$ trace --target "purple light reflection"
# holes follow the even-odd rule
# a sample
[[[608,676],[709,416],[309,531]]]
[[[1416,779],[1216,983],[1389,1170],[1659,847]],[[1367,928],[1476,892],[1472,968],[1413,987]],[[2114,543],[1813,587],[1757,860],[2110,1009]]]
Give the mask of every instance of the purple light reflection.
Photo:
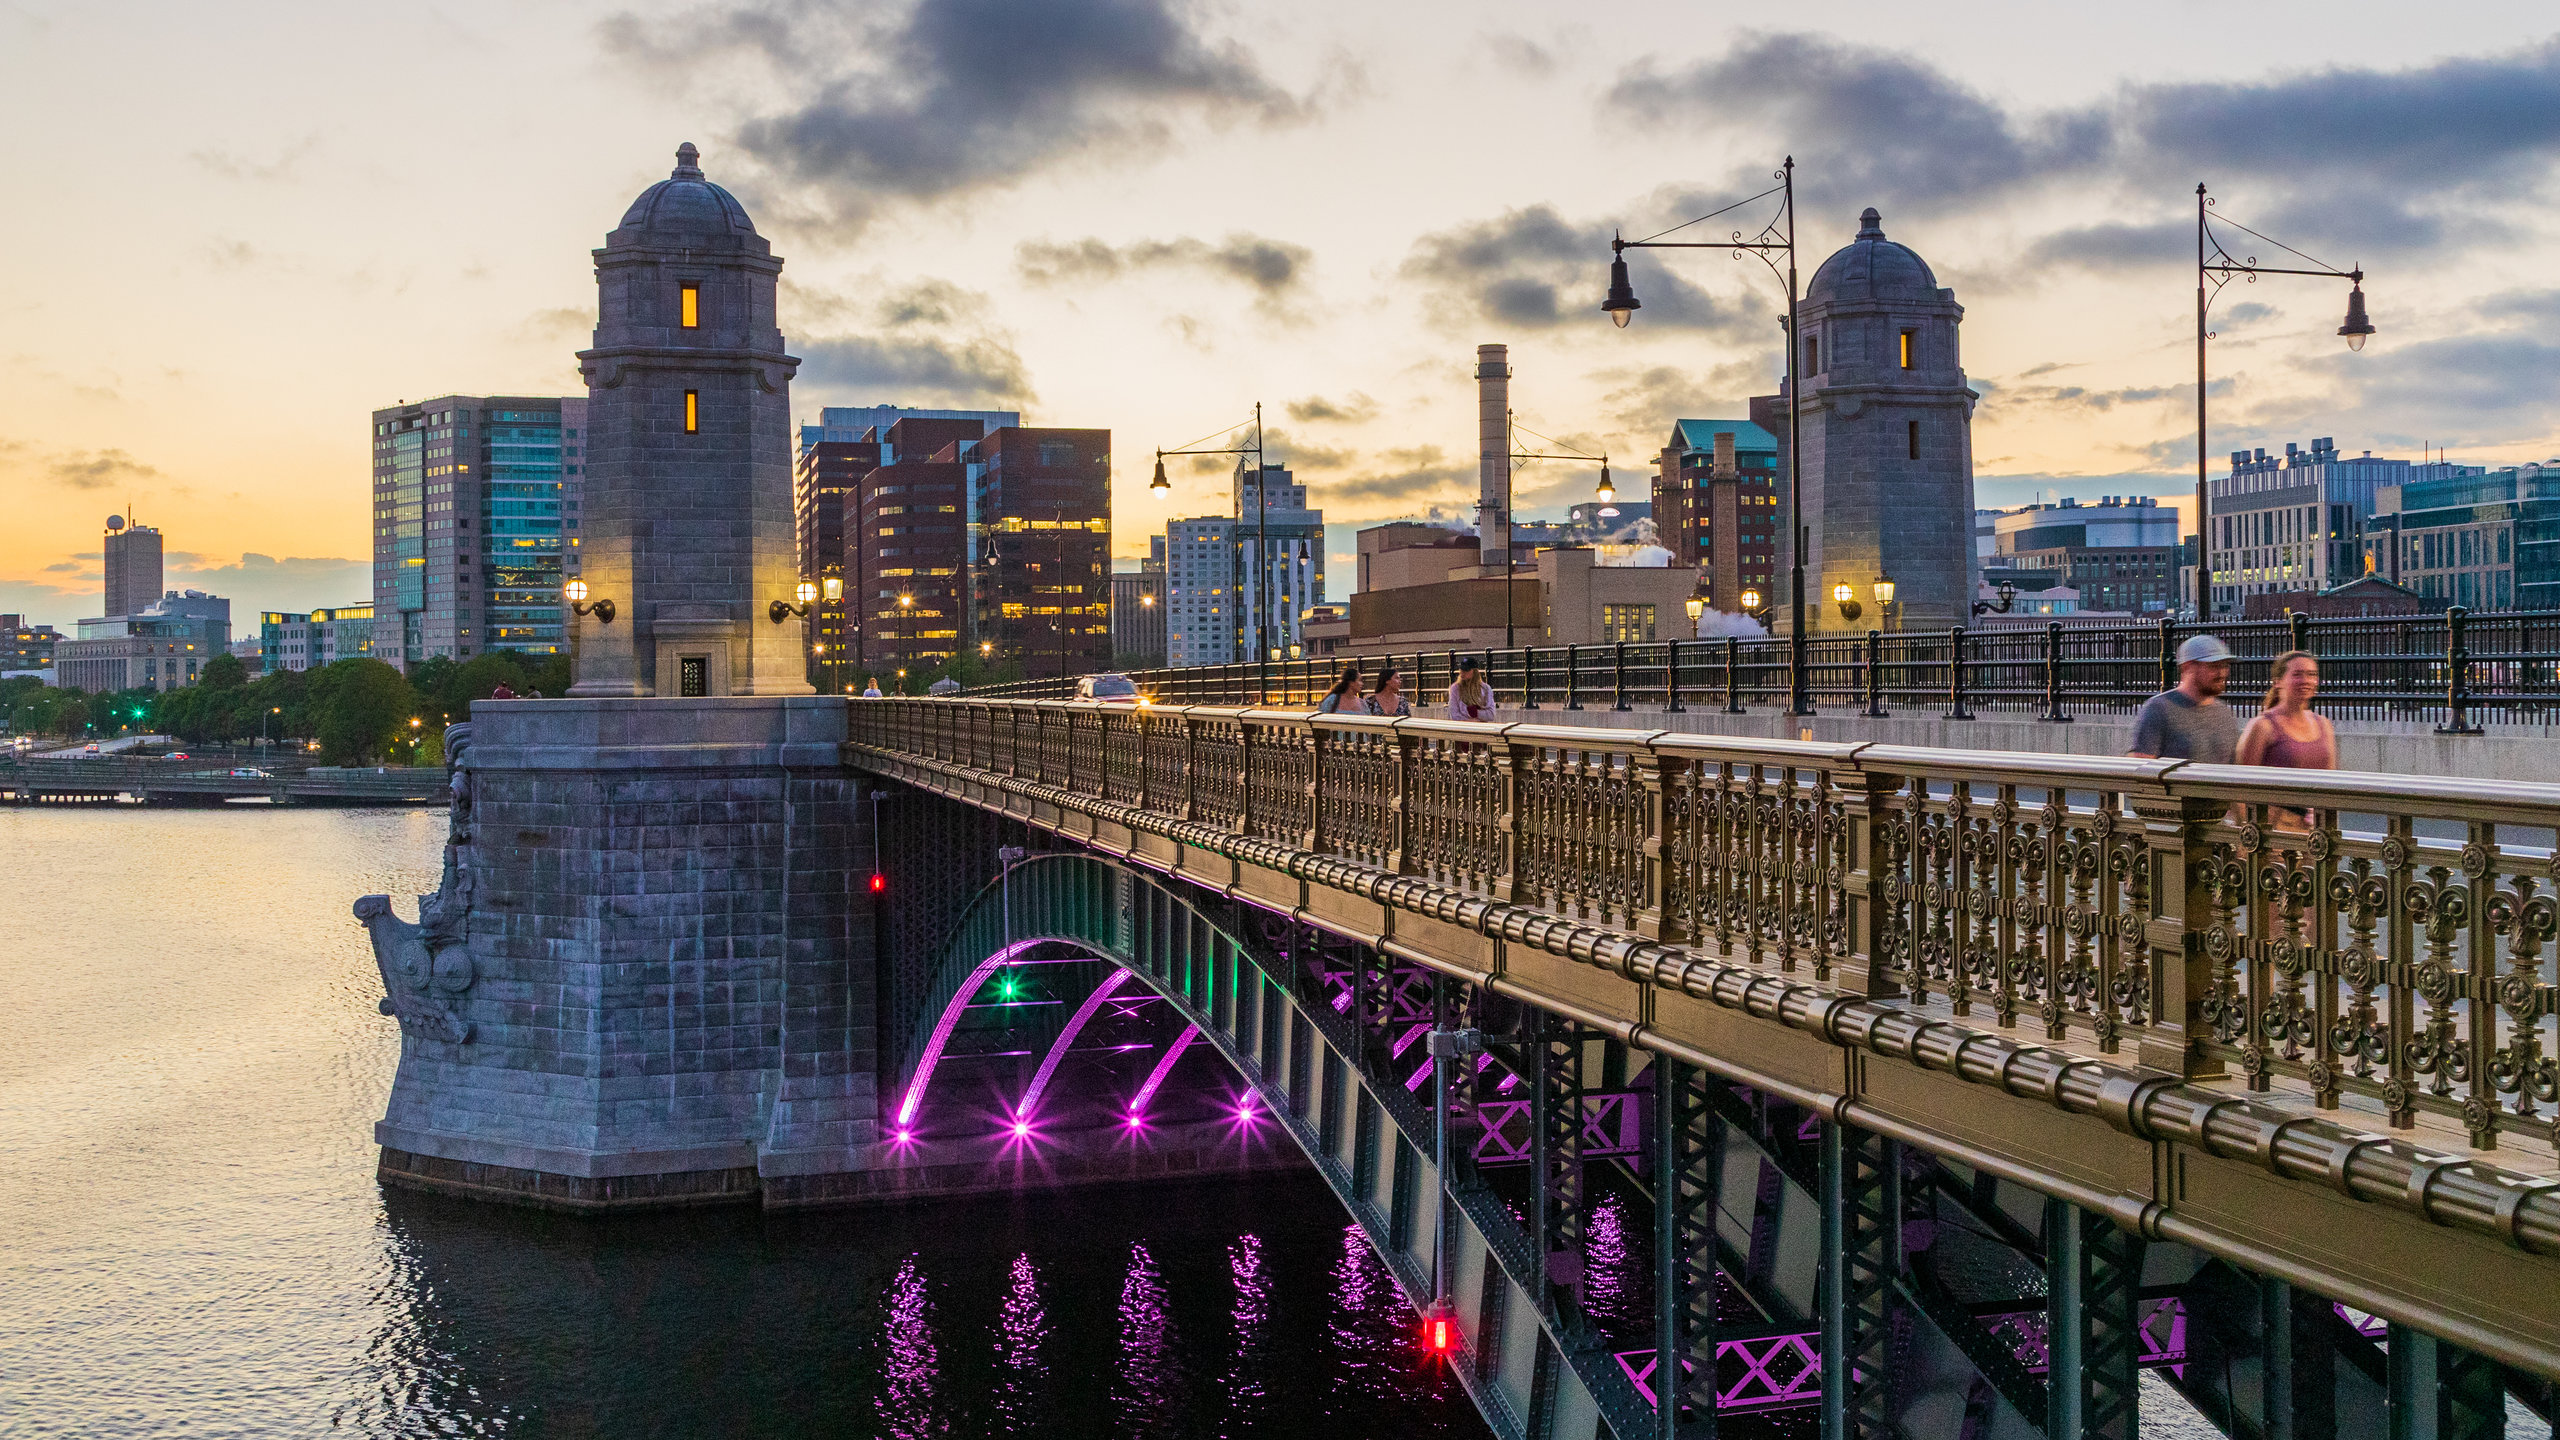
[[[1237,1345],[1227,1387],[1232,1403],[1244,1414],[1250,1416],[1268,1396],[1263,1378],[1272,1286],[1264,1265],[1261,1237],[1245,1233],[1229,1244],[1228,1256],[1236,1293],[1231,1318]]]
[[[1018,1254],[1011,1266],[1009,1289],[1001,1307],[996,1335],[996,1376],[993,1399],[1010,1432],[1021,1433],[1035,1428],[1043,1417],[1042,1407],[1048,1392],[1048,1371],[1040,1353],[1050,1331],[1039,1294],[1035,1269],[1027,1254]]]
[[[906,1259],[890,1285],[886,1309],[882,1391],[875,1405],[883,1426],[882,1434],[895,1440],[920,1440],[946,1430],[935,1410],[938,1355],[931,1328],[931,1304],[913,1255]]]
[[[1169,1299],[1162,1277],[1145,1244],[1133,1243],[1118,1312],[1122,1343],[1121,1361],[1114,1397],[1120,1417],[1113,1434],[1139,1436],[1171,1433],[1182,1426],[1181,1408],[1187,1389],[1178,1353]]]
[[[1585,1254],[1584,1297],[1587,1310],[1605,1334],[1644,1329],[1648,1296],[1641,1292],[1643,1264],[1635,1252],[1623,1199],[1615,1193],[1603,1193],[1590,1210]]]

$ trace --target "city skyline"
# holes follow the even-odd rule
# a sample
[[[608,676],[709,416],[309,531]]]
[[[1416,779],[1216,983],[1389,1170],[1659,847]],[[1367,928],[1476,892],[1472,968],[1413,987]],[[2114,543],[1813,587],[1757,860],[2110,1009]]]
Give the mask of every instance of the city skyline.
[[[0,537],[0,607],[66,627],[98,593],[98,522],[129,503],[171,536],[168,584],[231,596],[244,612],[335,604],[369,589],[366,416],[394,396],[571,392],[594,309],[583,253],[676,141],[695,140],[788,255],[781,324],[802,366],[794,421],[836,404],[1019,408],[1026,423],[1113,429],[1115,558],[1132,561],[1169,518],[1214,510],[1225,467],[1172,465],[1174,493],[1149,495],[1145,457],[1269,405],[1273,448],[1339,526],[1467,507],[1475,487],[1467,351],[1508,342],[1522,422],[1641,474],[1674,419],[1733,413],[1774,387],[1781,294],[1766,276],[1712,257],[1634,262],[1647,307],[1623,334],[1596,312],[1612,223],[1641,235],[1749,194],[1783,153],[1798,157],[1805,275],[1876,205],[1964,303],[1981,505],[2017,505],[2041,491],[2176,495],[2192,488],[2192,183],[2210,180],[2227,214],[2336,264],[2365,266],[2379,337],[2353,360],[2334,341],[2336,299],[2323,286],[2243,288],[2219,302],[2213,454],[2329,433],[2347,450],[2498,465],[2560,452],[2553,347],[2529,327],[2560,308],[2539,263],[2560,240],[2534,217],[2560,147],[2560,54],[2522,6],[2481,8],[2457,38],[2401,14],[2314,29],[2303,6],[2223,19],[2210,54],[2170,20],[2067,18],[2082,66],[2025,66],[2014,6],[1927,17],[1855,6],[1829,31],[1749,31],[1641,5],[1613,13],[1606,29],[1554,27],[1528,5],[1385,14],[1324,5],[1261,18],[1145,0],[1086,0],[1022,11],[998,0],[943,0],[913,9],[670,7],[615,14],[457,6],[419,27],[352,15],[313,29],[282,11],[0,17],[10,116],[28,189],[78,228],[28,227],[0,242],[33,286],[10,303],[0,473],[19,521]],[[356,93],[395,40],[405,65],[458,67],[464,110]],[[1518,509],[1544,515],[1587,495],[1591,466],[1525,468]],[[480,193],[409,213],[411,195],[460,185]],[[1000,102],[972,77],[1016,76]]]

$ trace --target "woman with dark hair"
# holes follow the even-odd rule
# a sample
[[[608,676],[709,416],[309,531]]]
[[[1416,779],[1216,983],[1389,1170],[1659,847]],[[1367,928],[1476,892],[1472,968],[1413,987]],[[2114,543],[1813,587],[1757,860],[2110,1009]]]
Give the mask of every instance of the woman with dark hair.
[[[1403,694],[1400,674],[1391,665],[1381,669],[1374,691],[1364,703],[1367,714],[1390,717],[1409,717],[1412,713],[1410,703]]]
[[[2334,769],[2337,765],[2336,735],[2331,721],[2309,709],[2319,687],[2318,660],[2308,652],[2296,650],[2278,655],[2271,666],[2272,679],[2261,714],[2250,722],[2240,738],[2236,757],[2238,764],[2310,769]],[[2310,812],[2288,807],[2274,807],[2275,824],[2288,829],[2309,829]]]
[[[1357,664],[1347,664],[1329,690],[1320,698],[1316,709],[1319,714],[1362,713],[1359,670]]]

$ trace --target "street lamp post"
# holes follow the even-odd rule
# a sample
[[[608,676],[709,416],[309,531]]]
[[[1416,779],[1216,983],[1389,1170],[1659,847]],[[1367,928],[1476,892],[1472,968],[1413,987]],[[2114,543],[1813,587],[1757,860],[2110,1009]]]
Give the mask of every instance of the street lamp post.
[[[1158,449],[1150,489],[1161,493],[1171,488],[1162,462],[1166,455],[1218,455],[1253,456],[1257,510],[1256,523],[1257,576],[1255,616],[1255,657],[1261,680],[1261,704],[1269,704],[1268,677],[1269,642],[1267,585],[1270,560],[1268,541],[1262,404],[1255,402],[1251,444],[1233,447],[1200,447],[1196,444],[1176,449]],[[1235,576],[1230,597],[1242,595],[1241,576]]]
[[[2260,275],[2277,274],[2349,280],[2352,286],[2343,323],[2336,333],[2345,339],[2351,352],[2360,352],[2375,330],[2367,314],[2360,267],[2342,271],[2223,216],[2224,224],[2280,248],[2317,269],[2261,267],[2254,255],[2236,260],[2213,232],[2209,214],[2215,203],[2204,182],[2197,185],[2196,396],[2198,460],[2198,535],[2196,599],[2199,624],[2213,619],[2212,528],[2209,495],[2209,458],[2207,432],[2207,341],[2214,336],[2207,326],[2210,302],[2236,277],[2253,284]]]
[[[909,650],[910,622],[914,600],[912,593],[901,593],[897,598],[900,626],[900,635],[897,656],[898,664],[899,694],[903,694],[904,681],[907,673],[906,667],[910,660]]]
[[[1597,461],[1601,466],[1596,495],[1604,505],[1612,504],[1616,495],[1607,456],[1572,451],[1553,439],[1518,425],[1514,416],[1506,410],[1506,425],[1509,430],[1525,433],[1553,447],[1550,452],[1520,452],[1513,448],[1508,458],[1515,462],[1559,458]],[[1511,587],[1515,565],[1511,506],[1503,506],[1505,602],[1505,649],[1513,649],[1517,641],[1514,633],[1515,615]],[[1509,444],[1517,446],[1514,438]]]
[[[1778,274],[1772,253],[1785,252],[1788,447],[1791,541],[1791,590],[1790,681],[1792,714],[1813,714],[1807,669],[1808,609],[1803,553],[1807,539],[1802,511],[1798,310],[1799,294],[1792,188],[1793,158],[1789,155],[1774,176],[1781,184],[1712,213],[1633,243],[1613,236],[1610,289],[1602,307],[1621,329],[1628,325],[1635,309],[1641,308],[1629,282],[1623,251],[1629,248],[1708,248],[1753,255]],[[1727,242],[1669,242],[1659,237],[1773,195],[1782,196],[1779,214],[1748,240],[1738,229]]]

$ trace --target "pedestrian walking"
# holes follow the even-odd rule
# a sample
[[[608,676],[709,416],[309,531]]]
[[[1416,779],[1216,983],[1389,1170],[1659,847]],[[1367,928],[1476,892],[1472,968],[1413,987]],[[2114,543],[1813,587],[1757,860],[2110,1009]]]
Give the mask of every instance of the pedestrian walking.
[[[1359,713],[1363,711],[1359,670],[1356,664],[1345,665],[1336,681],[1320,699],[1315,709],[1322,714]]]
[[[2299,649],[2278,656],[2273,663],[2272,678],[2261,713],[2248,724],[2237,745],[2238,764],[2322,770],[2338,767],[2335,728],[2327,718],[2309,709],[2320,684],[2317,658]],[[2279,828],[2309,830],[2312,816],[2308,810],[2278,806],[2270,812]]]
[[[1373,693],[1363,702],[1367,714],[1388,717],[1411,717],[1412,711],[1409,701],[1403,694],[1401,675],[1390,665],[1381,670]]]
[[[866,685],[861,698],[884,698],[875,677],[866,677]]]
[[[1481,675],[1477,659],[1469,656],[1460,662],[1457,678],[1450,686],[1447,695],[1449,719],[1462,721],[1482,721],[1488,719],[1494,706],[1494,694]]]
[[[2232,764],[2236,758],[2240,728],[2233,710],[2219,699],[2228,682],[2231,651],[2218,637],[2199,634],[2186,640],[2175,653],[2180,669],[2180,685],[2146,701],[2139,713],[2129,755],[2134,758],[2167,758],[2219,764]]]

